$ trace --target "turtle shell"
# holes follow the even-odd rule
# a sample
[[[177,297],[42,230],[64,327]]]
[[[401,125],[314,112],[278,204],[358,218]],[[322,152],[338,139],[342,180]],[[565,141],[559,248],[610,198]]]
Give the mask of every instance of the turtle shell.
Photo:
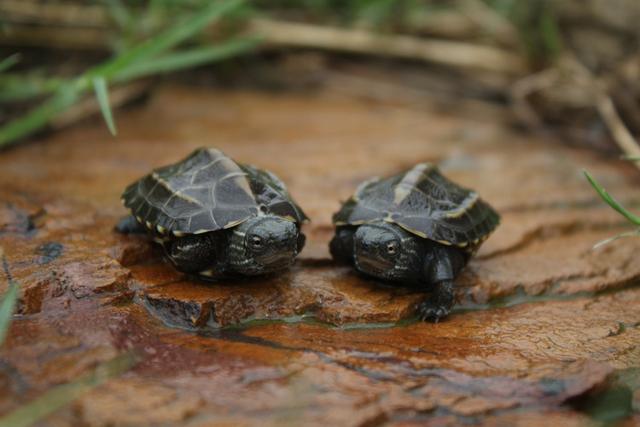
[[[258,215],[265,214],[273,214],[297,223],[308,220],[306,215],[292,200],[283,183],[273,174],[248,165],[238,164],[219,150],[210,148],[200,148],[178,163],[156,169],[127,187],[122,196],[124,205],[130,209],[138,221],[161,234],[170,232],[176,235],[189,234],[196,234],[230,228]]]
[[[449,245],[474,248],[492,232],[499,223],[499,215],[473,191],[463,188],[444,177],[434,165],[427,163],[422,163],[403,173],[383,179],[376,179],[365,182],[358,188],[355,195],[347,201],[333,217],[335,225],[358,225],[382,220],[387,222],[396,224],[413,234]]]

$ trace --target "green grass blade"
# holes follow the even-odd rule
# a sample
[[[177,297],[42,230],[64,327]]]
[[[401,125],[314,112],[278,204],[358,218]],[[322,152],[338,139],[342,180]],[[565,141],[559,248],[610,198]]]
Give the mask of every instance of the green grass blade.
[[[636,237],[640,236],[640,229],[639,229],[631,231],[622,233],[621,233],[609,238],[603,240],[595,244],[592,249],[596,250],[597,249],[610,243],[619,239],[630,237]]]
[[[222,60],[248,51],[254,48],[259,42],[259,38],[244,38],[229,41],[217,46],[200,48],[196,48],[163,56],[153,60],[133,64],[120,72],[115,77],[115,81],[125,81],[154,74],[171,72],[204,64]]]
[[[582,170],[584,174],[590,183],[598,193],[603,200],[611,207],[622,215],[628,220],[634,224],[640,226],[640,217],[633,214],[628,211],[607,192],[586,170]]]
[[[78,92],[71,86],[66,86],[59,91],[49,99],[26,115],[12,121],[0,128],[0,149],[31,133],[45,126],[53,116],[69,108],[77,100]]]
[[[0,245],[0,257],[2,265],[8,284],[8,288],[4,295],[0,304],[0,346],[4,341],[9,327],[16,303],[18,294],[18,284],[13,279],[2,247]]]
[[[542,16],[540,17],[539,30],[542,45],[545,50],[545,54],[553,58],[557,56],[560,52],[562,47],[562,43],[559,29],[556,16],[550,6],[543,7]]]
[[[92,79],[97,76],[102,76],[108,80],[120,71],[132,64],[147,60],[170,49],[201,31],[203,29],[212,22],[225,14],[238,8],[243,4],[244,0],[227,0],[212,2],[187,20],[185,22],[174,25],[168,30],[125,52],[114,59],[92,69],[87,72],[85,78]],[[84,79],[80,84],[84,84]]]
[[[52,413],[72,402],[87,392],[111,378],[118,376],[131,368],[137,362],[135,357],[131,352],[116,357],[100,365],[92,372],[72,382],[54,387],[31,402],[17,408],[0,419],[0,427],[27,427],[36,423]]]
[[[624,155],[621,157],[623,160],[627,160],[635,162],[640,161],[640,156],[628,155]]]
[[[132,17],[128,9],[124,6],[120,0],[104,0],[107,6],[107,10],[111,18],[115,21],[119,28],[123,29],[127,27],[132,20]]]
[[[514,7],[517,0],[487,0],[486,3],[498,13],[505,17],[509,17],[513,12]]]
[[[105,79],[101,77],[97,77],[93,79],[93,84],[97,99],[104,119],[107,125],[109,130],[113,136],[117,135],[117,131],[110,106],[108,94],[107,84]]]
[[[20,56],[17,52],[16,54],[11,55],[4,59],[0,61],[0,73],[4,72],[5,71],[13,66],[19,62]]]
[[[18,294],[18,284],[13,279],[9,271],[8,265],[2,248],[0,246],[0,256],[2,264],[8,283],[8,288],[4,295],[0,304],[0,346],[4,341],[9,327],[16,303]]]
[[[38,96],[49,95],[55,91],[69,81],[61,78],[53,77],[44,77],[39,75],[31,74],[24,75],[15,73],[0,74],[0,103],[6,103],[27,100]]]
[[[391,20],[394,10],[400,3],[396,0],[368,0],[362,1],[363,0],[355,3],[356,12],[357,18],[377,27],[382,25],[382,24]]]
[[[7,333],[16,303],[18,294],[18,285],[15,281],[11,280],[7,291],[6,291],[0,304],[0,345],[3,343]]]

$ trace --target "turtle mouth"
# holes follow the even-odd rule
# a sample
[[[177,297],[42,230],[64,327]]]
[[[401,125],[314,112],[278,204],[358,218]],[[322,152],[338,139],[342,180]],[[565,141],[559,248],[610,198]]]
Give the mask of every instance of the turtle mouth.
[[[275,270],[284,269],[292,265],[294,261],[295,255],[295,251],[287,251],[285,252],[280,252],[267,255],[257,258],[257,262],[263,266],[267,270]]]
[[[388,271],[394,267],[394,263],[388,260],[376,257],[356,256],[356,262],[360,270],[367,273],[372,274],[380,274]]]

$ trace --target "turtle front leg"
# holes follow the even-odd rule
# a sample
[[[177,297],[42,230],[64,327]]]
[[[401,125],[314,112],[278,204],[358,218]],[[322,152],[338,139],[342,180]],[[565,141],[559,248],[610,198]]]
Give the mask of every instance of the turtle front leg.
[[[336,232],[329,245],[330,252],[334,260],[345,263],[353,264],[354,256],[354,252],[353,237],[357,228],[358,227],[350,227],[342,226],[336,228]]]
[[[133,215],[129,215],[124,217],[119,221],[115,227],[115,231],[124,234],[146,234],[147,232],[146,228],[141,224],[137,221]]]
[[[455,302],[455,297],[454,280],[466,263],[466,258],[459,248],[438,245],[428,249],[425,259],[424,270],[425,277],[429,284],[433,287],[433,291],[432,295],[419,304],[417,308],[417,313],[419,318],[424,321],[437,322],[448,315]]]
[[[214,278],[222,275],[224,268],[218,256],[218,246],[216,238],[211,232],[206,234],[190,235],[179,238],[164,244],[165,252],[167,256],[177,269],[185,273],[193,274],[207,278]]]
[[[430,297],[419,304],[417,309],[418,317],[422,320],[436,323],[448,315],[455,302],[454,282],[451,279],[446,281],[442,281],[436,284],[434,292]]]
[[[298,255],[303,249],[305,245],[306,241],[306,236],[300,231],[299,230],[298,234],[296,246],[297,246],[296,250]]]

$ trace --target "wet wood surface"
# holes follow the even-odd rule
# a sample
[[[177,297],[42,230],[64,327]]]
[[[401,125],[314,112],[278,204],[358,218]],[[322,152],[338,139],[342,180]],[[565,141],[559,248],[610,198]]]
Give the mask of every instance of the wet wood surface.
[[[166,424],[189,426],[236,425],[348,425],[352,426],[475,425],[599,425],[609,415],[591,410],[617,387],[625,391],[613,407],[628,426],[640,421],[640,261],[640,239],[624,239],[594,251],[594,243],[626,230],[627,224],[599,200],[580,172],[586,168],[628,207],[640,206],[637,172],[623,162],[510,130],[498,121],[477,120],[399,102],[376,102],[329,90],[311,93],[269,93],[240,90],[232,91],[166,86],[146,104],[121,111],[117,116],[120,135],[112,140],[99,119],[16,148],[0,155],[0,241],[11,272],[20,285],[19,309],[0,353],[0,414],[8,412],[58,384],[69,382],[101,363],[133,349],[140,362],[121,377],[114,378],[48,418],[43,425],[132,426]],[[306,226],[307,246],[290,272],[274,277],[213,285],[186,279],[162,260],[161,252],[144,238],[114,234],[113,226],[126,212],[118,200],[124,187],[154,167],[174,162],[200,146],[216,146],[237,160],[269,169],[278,174],[313,221]],[[326,246],[332,234],[331,215],[364,178],[398,172],[420,161],[437,162],[448,177],[476,190],[502,214],[502,223],[458,280],[458,307],[448,319],[435,325],[413,319],[415,304],[423,297],[419,290],[385,286],[331,262]]]

